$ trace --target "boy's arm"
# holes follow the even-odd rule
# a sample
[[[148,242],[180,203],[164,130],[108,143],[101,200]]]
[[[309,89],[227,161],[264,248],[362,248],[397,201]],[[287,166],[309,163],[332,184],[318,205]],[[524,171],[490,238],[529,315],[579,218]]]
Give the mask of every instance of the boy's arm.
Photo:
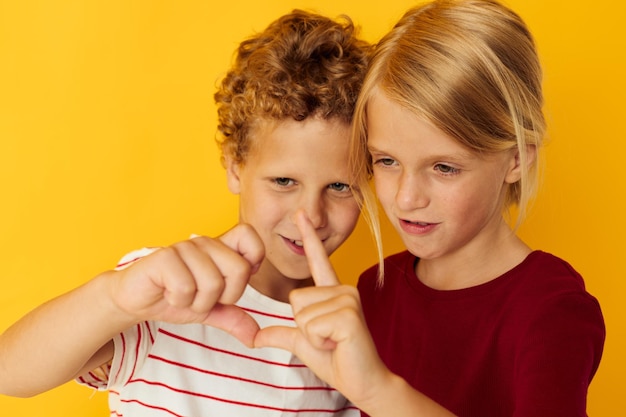
[[[0,337],[0,392],[6,395],[25,397],[32,396],[62,384],[72,379],[80,373],[82,369],[91,366],[95,368],[112,358],[112,337],[131,325],[132,321],[129,316],[120,312],[106,295],[108,274],[104,273],[78,288],[47,302],[29,313],[7,330]]]
[[[258,326],[254,319],[234,305],[243,292],[251,274],[255,272],[264,256],[264,250],[261,240],[251,227],[239,224],[218,239],[199,237],[160,249],[121,270],[104,272],[85,284],[40,306],[25,316],[0,336],[0,393],[15,396],[31,396],[55,387],[99,366],[112,358],[112,337],[136,323],[149,320],[179,323],[204,323],[226,330],[246,344],[252,345]]]

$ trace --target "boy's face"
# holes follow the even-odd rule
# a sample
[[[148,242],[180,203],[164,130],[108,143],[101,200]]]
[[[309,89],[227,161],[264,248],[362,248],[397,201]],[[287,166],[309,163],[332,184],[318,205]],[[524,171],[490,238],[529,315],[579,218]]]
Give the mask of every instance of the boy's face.
[[[316,229],[329,255],[343,243],[353,230],[358,220],[359,209],[350,189],[350,174],[348,162],[350,125],[335,119],[325,120],[317,118],[309,118],[300,122],[291,119],[273,122],[263,122],[251,132],[252,147],[243,164],[235,164],[227,158],[227,172],[229,189],[240,196],[240,222],[251,224],[260,235],[265,246],[266,258],[255,280],[271,281],[275,284],[299,286],[298,282],[291,283],[283,279],[302,280],[311,276],[302,246],[300,233],[294,222],[294,214],[301,209],[305,211]]]

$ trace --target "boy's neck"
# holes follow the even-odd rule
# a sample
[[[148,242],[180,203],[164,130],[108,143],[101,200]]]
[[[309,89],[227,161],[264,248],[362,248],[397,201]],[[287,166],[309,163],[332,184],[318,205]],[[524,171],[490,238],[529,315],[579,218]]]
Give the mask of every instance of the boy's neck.
[[[292,290],[314,285],[313,278],[301,279],[294,279],[286,277],[279,272],[275,267],[268,262],[263,262],[257,273],[250,277],[249,284],[256,290],[262,294],[275,300],[287,303],[289,302],[289,295]]]

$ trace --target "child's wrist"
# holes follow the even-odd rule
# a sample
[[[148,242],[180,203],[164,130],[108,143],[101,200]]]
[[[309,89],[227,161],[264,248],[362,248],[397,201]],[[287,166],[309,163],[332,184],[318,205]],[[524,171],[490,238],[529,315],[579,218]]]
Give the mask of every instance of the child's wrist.
[[[141,321],[141,319],[132,315],[122,308],[120,306],[115,297],[115,290],[119,277],[120,271],[111,270],[101,273],[92,280],[95,286],[96,295],[94,301],[99,307],[109,323],[119,328],[119,332]]]
[[[373,392],[362,406],[363,410],[373,417],[389,416],[391,410],[395,416],[413,416],[417,415],[430,416],[452,416],[448,412],[433,401],[416,390],[401,377],[387,370],[386,374],[376,384]]]

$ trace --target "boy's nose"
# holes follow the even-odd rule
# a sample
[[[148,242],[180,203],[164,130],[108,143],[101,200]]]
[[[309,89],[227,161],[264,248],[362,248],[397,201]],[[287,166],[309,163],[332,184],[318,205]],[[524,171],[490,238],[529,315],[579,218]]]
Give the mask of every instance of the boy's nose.
[[[303,199],[301,207],[307,215],[314,228],[318,229],[322,227],[326,226],[327,219],[327,215],[324,201],[322,197],[315,195],[317,196],[308,196]]]

